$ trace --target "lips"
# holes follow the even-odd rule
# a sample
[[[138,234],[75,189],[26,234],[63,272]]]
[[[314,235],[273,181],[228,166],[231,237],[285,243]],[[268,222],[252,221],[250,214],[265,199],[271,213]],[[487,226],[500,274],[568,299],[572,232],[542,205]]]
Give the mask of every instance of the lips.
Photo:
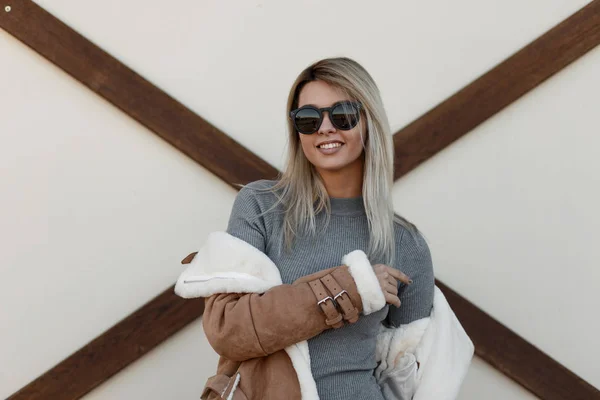
[[[335,140],[331,141],[327,141],[317,144],[316,148],[328,149],[333,148],[340,147],[345,144],[344,143],[338,140]]]
[[[339,141],[329,141],[318,144],[317,147],[316,145],[318,151],[322,154],[327,155],[335,154],[336,153],[342,149],[345,144]]]

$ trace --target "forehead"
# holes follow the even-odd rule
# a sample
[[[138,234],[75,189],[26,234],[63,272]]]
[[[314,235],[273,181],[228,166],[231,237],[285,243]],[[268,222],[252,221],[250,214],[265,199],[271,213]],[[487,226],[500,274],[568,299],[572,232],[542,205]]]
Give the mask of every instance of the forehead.
[[[350,100],[340,89],[325,82],[317,80],[307,83],[302,89],[299,95],[298,102],[298,108],[308,104],[318,107],[328,107],[339,101],[346,100]]]

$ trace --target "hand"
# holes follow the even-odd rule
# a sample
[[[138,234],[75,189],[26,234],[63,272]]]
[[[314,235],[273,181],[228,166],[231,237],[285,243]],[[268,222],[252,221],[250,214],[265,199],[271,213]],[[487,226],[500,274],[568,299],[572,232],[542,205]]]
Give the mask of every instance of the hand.
[[[412,280],[402,272],[389,266],[382,264],[376,264],[374,267],[374,271],[377,277],[386,300],[386,303],[395,305],[396,307],[400,307],[401,302],[398,296],[398,290],[397,281],[400,281],[406,284],[411,284]]]

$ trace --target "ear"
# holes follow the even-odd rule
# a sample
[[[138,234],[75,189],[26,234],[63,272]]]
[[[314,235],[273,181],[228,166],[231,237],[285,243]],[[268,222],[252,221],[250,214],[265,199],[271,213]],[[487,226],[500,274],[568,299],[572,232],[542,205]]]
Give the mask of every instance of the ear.
[[[181,264],[187,264],[191,263],[194,258],[198,252],[194,252],[190,254],[181,261]]]

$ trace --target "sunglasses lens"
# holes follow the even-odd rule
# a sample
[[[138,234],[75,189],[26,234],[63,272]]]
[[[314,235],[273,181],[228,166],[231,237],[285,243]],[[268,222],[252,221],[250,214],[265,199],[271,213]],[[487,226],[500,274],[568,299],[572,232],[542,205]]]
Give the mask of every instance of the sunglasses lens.
[[[305,108],[299,110],[295,115],[295,123],[296,127],[300,133],[307,133],[305,134],[313,133],[317,131],[321,123],[321,115],[317,110],[309,108]]]
[[[338,128],[344,130],[349,130],[355,127],[359,120],[359,111],[357,107],[351,103],[342,103],[334,107],[332,111],[331,116],[331,120],[334,125]]]

